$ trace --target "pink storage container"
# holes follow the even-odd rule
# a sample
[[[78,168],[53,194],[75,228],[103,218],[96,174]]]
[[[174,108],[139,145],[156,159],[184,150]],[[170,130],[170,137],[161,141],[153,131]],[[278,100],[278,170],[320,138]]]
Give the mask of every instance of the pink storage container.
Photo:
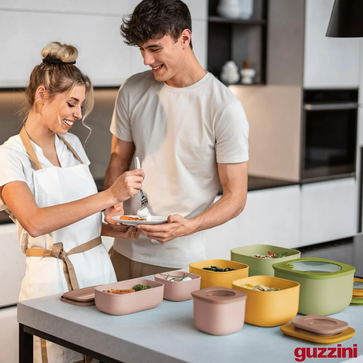
[[[224,335],[233,333],[238,331],[242,328],[244,324],[246,300],[247,294],[243,292],[223,287],[211,287],[192,292],[193,300],[194,322],[195,327],[200,330],[209,334],[218,335]]]
[[[139,278],[137,279],[128,280],[95,287],[95,302],[96,306],[99,310],[112,315],[123,315],[137,312],[157,307],[163,301],[164,285],[158,282],[146,279]],[[132,289],[136,284],[149,285],[154,287],[145,290],[133,292],[125,294],[116,294],[104,292],[104,290],[119,290]]]
[[[178,270],[160,274],[156,274],[154,277],[155,281],[159,282],[164,284],[164,299],[175,301],[183,301],[192,299],[191,291],[195,291],[200,289],[201,277],[198,275]],[[185,281],[170,281],[165,279],[169,276],[183,277],[181,276],[186,275],[191,278],[191,280]]]

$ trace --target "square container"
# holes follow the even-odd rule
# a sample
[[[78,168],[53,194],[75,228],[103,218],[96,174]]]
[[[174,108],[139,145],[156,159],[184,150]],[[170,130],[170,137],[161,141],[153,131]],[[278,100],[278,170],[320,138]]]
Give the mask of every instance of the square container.
[[[195,291],[200,289],[201,277],[197,275],[178,270],[165,273],[159,274],[154,275],[155,282],[156,281],[164,284],[164,299],[175,301],[183,301],[192,299],[191,291]],[[185,273],[192,279],[187,281],[172,281],[166,280],[167,275],[182,277]]]
[[[284,279],[268,276],[253,276],[234,281],[232,285],[235,290],[241,291],[247,294],[246,310],[245,317],[245,322],[254,325],[266,327],[270,327],[285,324],[295,317],[298,311],[299,301],[300,284],[296,282]],[[241,286],[246,284],[257,285],[263,285],[269,287],[280,288],[280,291],[262,291],[254,290]]]
[[[127,280],[95,287],[95,302],[96,306],[99,310],[112,315],[123,315],[137,312],[157,307],[163,301],[164,288],[163,284],[155,281],[139,278],[137,279]],[[154,287],[144,290],[120,295],[104,292],[104,290],[110,290],[112,289],[117,290],[132,289],[136,284],[150,285]]]
[[[274,263],[282,262],[296,259],[301,257],[301,252],[297,250],[281,247],[271,245],[261,244],[257,244],[255,245],[250,245],[236,248],[231,250],[231,260],[234,261],[246,264],[249,266],[249,276],[261,275],[268,276],[274,276],[274,271],[272,267]],[[252,256],[258,254],[263,255],[267,255],[269,251],[275,254],[287,253],[284,257],[272,259],[264,259]]]
[[[193,306],[194,324],[197,329],[212,335],[224,335],[233,333],[238,331],[244,326],[246,298],[247,296],[244,292],[238,291],[223,287],[212,287],[192,292],[193,300]]]
[[[201,289],[216,286],[220,286],[228,288],[232,288],[232,283],[233,281],[241,278],[248,277],[249,266],[238,262],[220,259],[212,259],[191,263],[189,266],[189,270],[190,272],[201,276]],[[207,270],[203,270],[204,267],[210,267],[215,266],[223,268],[223,269],[229,267],[236,270],[224,272],[216,272]]]
[[[299,313],[306,315],[328,315],[337,313],[348,307],[352,299],[353,283],[355,268],[349,265],[320,258],[308,257],[296,260],[278,263],[273,265],[275,276],[278,277],[291,280],[300,283]]]

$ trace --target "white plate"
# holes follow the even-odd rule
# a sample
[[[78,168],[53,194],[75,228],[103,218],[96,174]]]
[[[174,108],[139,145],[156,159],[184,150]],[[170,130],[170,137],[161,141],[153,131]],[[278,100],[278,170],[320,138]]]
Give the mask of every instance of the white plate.
[[[151,225],[162,224],[167,222],[167,217],[155,216],[151,216],[151,219],[146,221],[142,221],[124,220],[120,220],[120,217],[118,216],[113,216],[112,219],[125,225],[133,226],[143,224],[147,225]],[[131,215],[126,215],[127,217],[131,217],[135,218],[135,216]]]

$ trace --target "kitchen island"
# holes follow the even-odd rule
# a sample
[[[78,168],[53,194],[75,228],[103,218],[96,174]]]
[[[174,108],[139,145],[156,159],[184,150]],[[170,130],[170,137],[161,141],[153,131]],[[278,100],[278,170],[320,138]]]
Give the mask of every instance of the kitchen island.
[[[311,348],[320,346],[284,336],[279,327],[265,328],[245,324],[239,332],[223,336],[208,335],[196,329],[193,322],[193,300],[178,302],[163,300],[159,306],[153,309],[122,316],[112,316],[99,311],[95,306],[81,307],[68,304],[60,301],[60,294],[18,303],[18,321],[20,325],[20,362],[32,362],[32,335],[36,335],[81,352],[104,362],[159,363],[178,363],[182,362],[199,363],[231,363],[294,362],[298,361],[294,353],[296,348]],[[340,343],[342,347],[353,348],[353,344],[357,344],[358,358],[353,362],[363,362],[363,306],[350,306],[345,310],[331,317],[347,321],[357,334],[349,340]],[[306,358],[306,362],[331,362],[331,358]],[[348,358],[335,358],[333,362],[344,362]],[[337,344],[323,347],[336,347]]]

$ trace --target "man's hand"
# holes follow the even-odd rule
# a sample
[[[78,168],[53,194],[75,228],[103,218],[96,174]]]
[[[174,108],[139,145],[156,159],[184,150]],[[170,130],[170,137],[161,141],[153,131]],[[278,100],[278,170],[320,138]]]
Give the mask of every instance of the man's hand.
[[[192,219],[184,219],[181,215],[175,214],[177,215],[170,215],[168,218],[167,223],[158,225],[138,225],[137,228],[143,232],[148,238],[155,240],[163,244],[168,242],[176,238],[188,235],[193,233],[197,227]]]

